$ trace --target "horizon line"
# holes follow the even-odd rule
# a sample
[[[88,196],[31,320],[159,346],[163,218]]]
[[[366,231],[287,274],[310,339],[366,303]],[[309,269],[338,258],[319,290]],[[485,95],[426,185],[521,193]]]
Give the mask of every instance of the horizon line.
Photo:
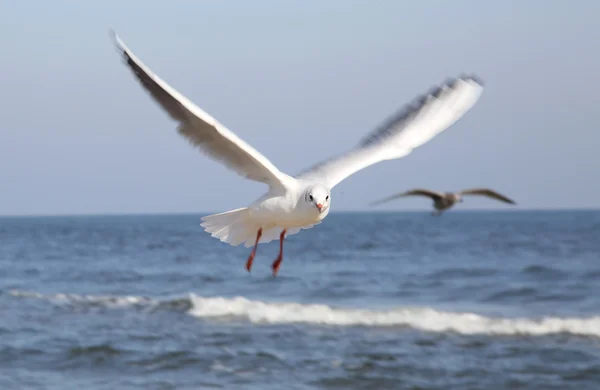
[[[186,211],[174,212],[144,212],[103,212],[81,213],[32,214],[0,214],[0,219],[17,218],[49,218],[72,217],[97,217],[142,216],[183,216],[188,215],[190,216],[199,215],[197,216],[214,214],[214,212]],[[559,207],[557,208],[530,208],[510,209],[492,208],[462,209],[452,210],[452,213],[472,213],[483,212],[506,213],[531,212],[557,212],[580,211],[600,211],[600,207]],[[406,209],[384,210],[375,210],[364,209],[360,210],[341,210],[331,211],[329,215],[336,214],[353,214],[368,213],[372,214],[393,213],[430,213],[432,209]]]

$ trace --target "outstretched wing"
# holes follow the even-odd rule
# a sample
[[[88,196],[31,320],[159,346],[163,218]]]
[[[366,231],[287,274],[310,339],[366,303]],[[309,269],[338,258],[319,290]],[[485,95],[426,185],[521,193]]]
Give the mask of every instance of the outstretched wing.
[[[423,196],[428,197],[434,200],[442,198],[443,194],[436,192],[424,189],[415,189],[401,193],[395,194],[390,196],[371,203],[370,205],[373,206],[381,204],[401,197],[410,196]]]
[[[490,189],[484,188],[476,188],[472,189],[464,190],[459,193],[462,195],[479,195],[486,196],[493,199],[507,203],[512,204],[517,204],[513,200]]]
[[[393,117],[361,141],[357,147],[347,153],[318,164],[300,174],[297,178],[317,181],[331,188],[346,178],[360,170],[379,162],[403,157],[411,153],[413,149],[422,145],[453,124],[465,114],[478,101],[483,89],[482,83],[473,76],[463,76],[446,82],[442,87],[437,87],[411,104],[406,106]]]
[[[285,182],[293,179],[280,171],[264,156],[217,121],[157,76],[136,57],[119,37],[113,32],[115,41],[127,64],[145,89],[164,110],[169,114],[171,118],[179,122],[178,131],[184,137],[193,145],[199,148],[209,156],[222,163],[242,176],[252,180],[262,182],[270,186],[278,187],[283,186]]]

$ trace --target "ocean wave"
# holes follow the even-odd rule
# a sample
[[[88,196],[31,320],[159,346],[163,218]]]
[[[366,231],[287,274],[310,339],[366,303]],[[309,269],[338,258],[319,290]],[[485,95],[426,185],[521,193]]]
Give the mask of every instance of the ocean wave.
[[[257,324],[297,324],[337,326],[406,327],[429,332],[444,333],[456,333],[466,335],[522,335],[539,336],[555,334],[570,334],[584,336],[600,337],[600,316],[580,317],[507,318],[499,317],[490,317],[468,312],[457,312],[443,311],[428,307],[415,307],[393,308],[386,310],[375,310],[355,308],[337,308],[322,304],[283,303],[267,302],[239,297],[230,298],[222,297],[204,297],[191,294],[186,298],[162,300],[138,296],[99,296],[68,294],[45,295],[37,293],[13,290],[9,293],[16,297],[36,298],[74,305],[102,305],[108,308],[133,306],[152,307],[161,307],[185,310],[189,315],[204,319],[232,319],[244,320]]]
[[[138,296],[106,296],[84,295],[59,293],[57,294],[48,294],[48,295],[35,292],[16,290],[12,290],[8,293],[14,297],[33,298],[44,299],[55,303],[78,304],[99,305],[107,307],[124,307],[138,305],[146,306],[155,304],[159,301],[150,298]]]
[[[299,323],[341,326],[367,326],[398,327],[403,326],[430,332],[453,332],[469,335],[479,334],[502,335],[543,335],[563,333],[600,337],[600,316],[581,318],[544,317],[539,319],[519,318],[494,318],[471,313],[461,313],[442,311],[431,308],[395,308],[387,310],[350,309],[334,308],[326,305],[289,303],[270,303],[242,298],[200,297],[191,295],[193,306],[188,313],[201,318],[230,316],[244,318],[254,323],[278,324],[287,323]]]

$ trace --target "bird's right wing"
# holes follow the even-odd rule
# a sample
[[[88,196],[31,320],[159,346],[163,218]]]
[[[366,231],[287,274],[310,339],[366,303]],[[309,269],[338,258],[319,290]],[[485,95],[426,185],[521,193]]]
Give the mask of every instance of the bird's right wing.
[[[183,136],[193,145],[201,149],[212,158],[221,162],[242,176],[252,180],[262,182],[272,187],[282,187],[293,178],[279,171],[268,159],[213,118],[157,76],[137,58],[117,35],[113,33],[115,41],[127,64],[145,89],[154,99],[171,117],[179,123],[178,131]]]
[[[474,77],[464,76],[451,80],[417,99],[413,104],[406,106],[390,119],[362,140],[357,147],[346,153],[315,165],[297,176],[296,178],[316,181],[331,188],[349,176],[371,165],[387,160],[400,158],[410,154],[412,150],[426,143],[460,119],[478,101],[483,89],[482,83]]]
[[[395,194],[386,198],[381,199],[373,202],[369,205],[373,206],[381,204],[401,197],[410,196],[423,196],[431,198],[435,200],[443,197],[443,194],[436,192],[424,189],[414,189],[409,191],[401,193]]]
[[[476,188],[472,189],[464,190],[459,193],[462,195],[481,195],[507,203],[512,204],[516,204],[513,200],[490,189],[484,188]]]

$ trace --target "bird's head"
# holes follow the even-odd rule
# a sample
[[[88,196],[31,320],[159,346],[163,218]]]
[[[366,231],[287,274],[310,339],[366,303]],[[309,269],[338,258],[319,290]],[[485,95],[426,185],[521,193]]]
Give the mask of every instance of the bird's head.
[[[306,193],[304,198],[307,203],[311,205],[317,210],[319,214],[322,214],[329,210],[330,200],[330,192],[324,185],[317,184],[307,189]]]

